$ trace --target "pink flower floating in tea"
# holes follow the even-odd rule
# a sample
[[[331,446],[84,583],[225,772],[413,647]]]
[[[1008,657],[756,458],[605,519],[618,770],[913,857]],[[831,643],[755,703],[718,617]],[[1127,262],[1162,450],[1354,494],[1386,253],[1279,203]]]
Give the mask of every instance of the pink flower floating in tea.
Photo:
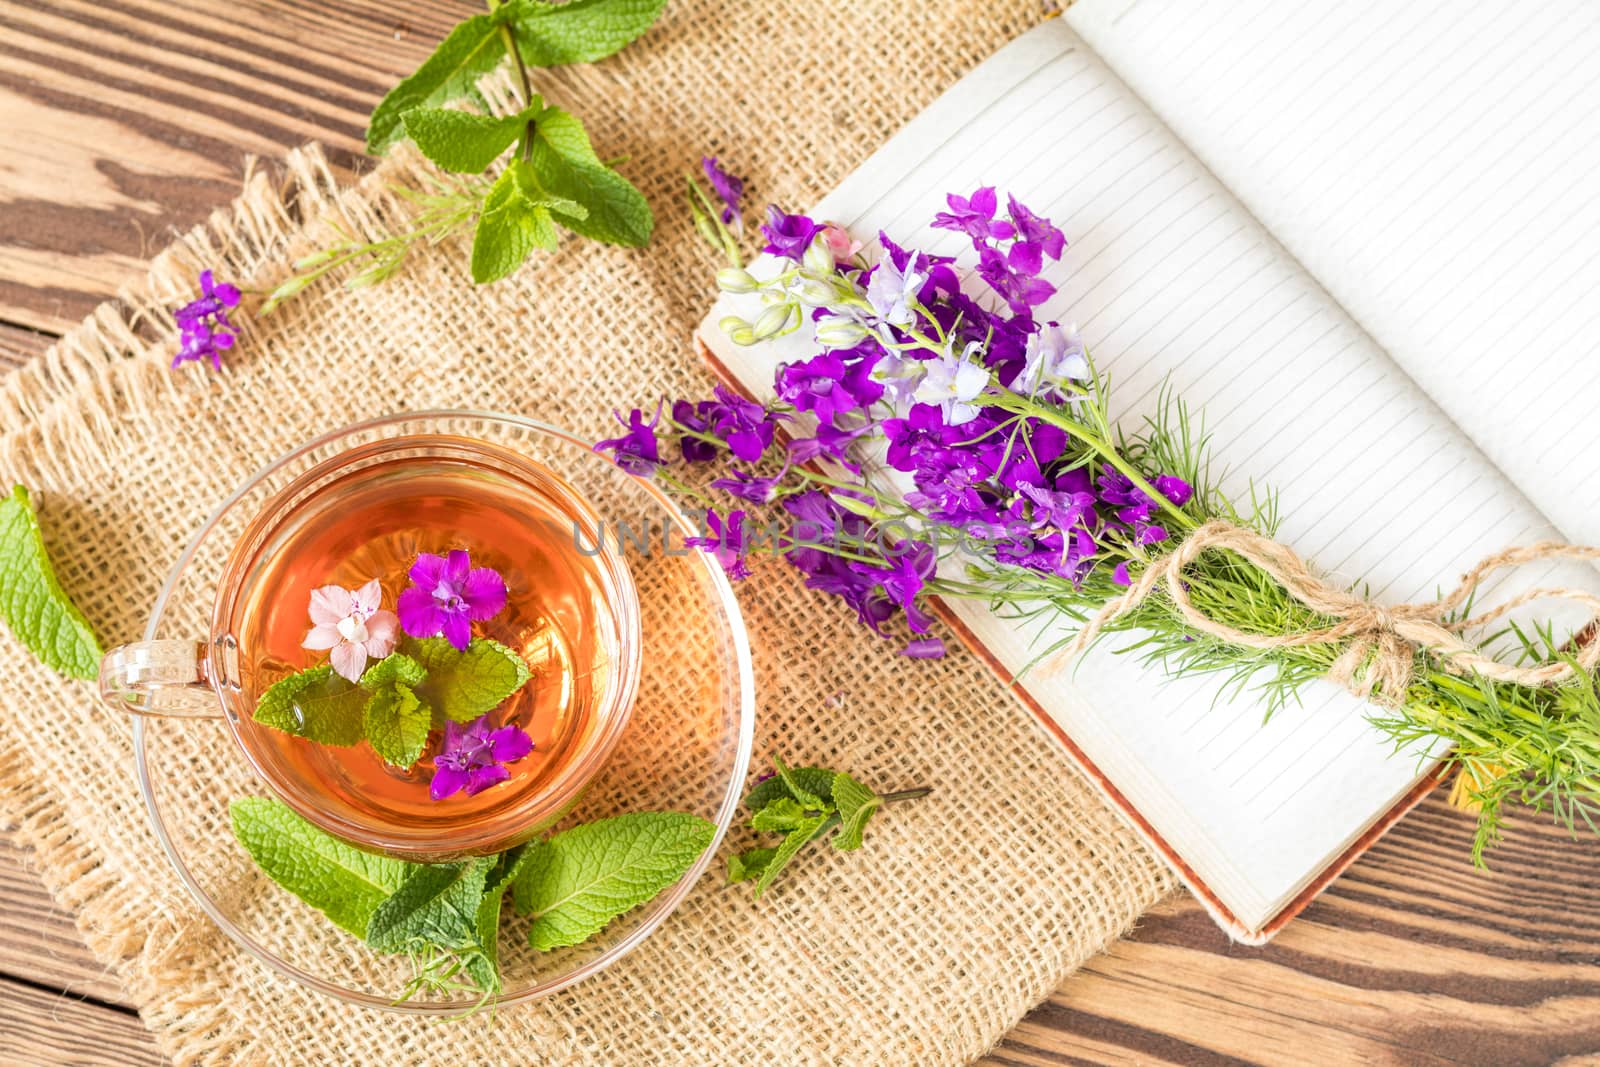
[[[312,591],[309,612],[313,626],[302,643],[307,650],[330,650],[330,663],[335,672],[353,682],[360,679],[369,658],[380,659],[389,655],[397,641],[399,621],[395,613],[380,609],[381,588],[377,578],[353,591],[333,584]]]
[[[408,573],[414,585],[401,593],[397,605],[400,621],[406,633],[413,637],[424,638],[442,635],[458,650],[465,650],[471,640],[471,622],[491,619],[504,608],[508,591],[502,576],[492,568],[471,568],[468,551],[452,549],[447,556],[420,553]]]
[[[524,730],[513,724],[491,730],[487,714],[464,726],[454,721],[446,722],[443,745],[435,760],[435,771],[430,784],[430,796],[436,802],[464,790],[469,797],[507,779],[510,773],[505,764],[525,758],[535,748],[532,739]]]

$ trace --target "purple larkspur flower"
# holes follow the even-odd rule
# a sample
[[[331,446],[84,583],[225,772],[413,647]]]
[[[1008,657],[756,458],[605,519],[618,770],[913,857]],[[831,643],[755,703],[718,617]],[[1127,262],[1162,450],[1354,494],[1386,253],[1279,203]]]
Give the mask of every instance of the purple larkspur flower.
[[[757,462],[773,440],[776,420],[762,405],[746,399],[719,384],[713,389],[717,400],[708,413],[711,433],[724,442],[735,457],[746,462]]]
[[[725,520],[717,515],[714,509],[707,509],[705,516],[705,536],[686,538],[684,544],[691,547],[696,547],[708,552],[717,560],[730,580],[742,580],[750,575],[745,546],[745,534],[746,512],[739,510],[730,511]]]
[[[1045,302],[1056,292],[1055,287],[1036,275],[1043,265],[1039,247],[1025,243],[1015,243],[1004,254],[992,246],[980,250],[977,272],[1008,305],[1015,314],[1026,314],[1033,307]]]
[[[1015,227],[1017,240],[1038,247],[1043,254],[1053,260],[1060,260],[1067,244],[1064,234],[1048,219],[1033,213],[1013,196],[1008,195],[1008,209],[1010,218]]]
[[[1006,239],[1012,237],[1015,231],[1011,223],[994,220],[998,204],[995,188],[986,186],[974,191],[970,197],[948,193],[946,198],[949,211],[937,213],[931,228],[949,230],[966,234],[976,242],[983,242],[989,239]]]
[[[721,214],[721,221],[737,230],[741,227],[741,202],[744,190],[744,181],[723,169],[719,164],[717,157],[702,157],[701,162],[702,168],[710,185],[724,205]]]
[[[807,360],[782,364],[778,370],[775,383],[779,397],[800,411],[814,413],[820,423],[833,423],[839,414],[858,411],[882,398],[884,389],[882,384],[872,379],[870,375],[876,360],[847,362],[843,351],[829,351]]]
[[[929,543],[912,541],[901,544],[882,567],[851,561],[851,569],[873,580],[890,603],[904,611],[911,630],[916,633],[925,633],[931,624],[931,617],[920,609],[916,601],[927,583],[935,576],[937,565],[937,553]]]
[[[758,477],[749,472],[735,469],[731,471],[731,475],[713,480],[710,484],[711,488],[726,492],[735,497],[756,504],[765,504],[772,501],[777,486],[789,469],[786,461],[784,468],[775,475],[764,477]]]
[[[619,411],[613,414],[627,431],[618,437],[601,441],[593,446],[595,452],[610,451],[617,466],[634,476],[649,477],[661,463],[655,431],[661,416],[661,406],[659,402],[654,417],[647,422],[643,419],[642,410],[634,408],[625,420]]]
[[[671,411],[671,421],[684,431],[679,440],[680,450],[684,460],[691,463],[708,462],[717,456],[716,446],[696,434],[710,435],[711,431],[711,419],[717,404],[713,401],[694,402],[684,399],[674,401]]]
[[[446,722],[441,750],[434,758],[434,771],[429,790],[431,799],[438,801],[464,790],[470,797],[508,778],[510,773],[505,764],[517,761],[527,756],[535,748],[531,737],[514,723],[491,730],[487,714],[465,725],[452,720]]]
[[[871,422],[863,422],[859,427],[842,428],[830,423],[819,426],[814,437],[789,439],[787,447],[789,461],[797,463],[806,463],[821,456],[839,463],[851,470],[859,472],[859,466],[849,454],[848,450],[856,440],[875,428]]]
[[[1083,524],[1094,516],[1097,497],[1087,488],[1088,476],[1080,469],[1069,473],[1082,475],[1084,488],[1073,487],[1048,489],[1033,484],[1023,484],[1019,490],[1033,505],[1029,528],[1036,530],[1051,527],[1064,531]]]
[[[1166,540],[1168,533],[1164,526],[1152,520],[1158,506],[1157,502],[1119,471],[1108,469],[1101,473],[1097,486],[1100,500],[1113,509],[1117,520],[1132,528],[1136,544],[1149,545]],[[1162,496],[1175,505],[1180,506],[1191,498],[1193,491],[1189,483],[1175,476],[1159,475],[1152,479],[1152,484]]]
[[[946,648],[942,639],[925,637],[912,640],[901,650],[900,654],[909,658],[918,659],[934,659],[943,657],[946,653]]]
[[[397,609],[402,627],[411,637],[424,638],[442,635],[458,650],[465,650],[471,639],[471,622],[491,619],[505,607],[507,588],[502,576],[491,567],[472,568],[468,551],[452,549],[447,556],[420,553],[408,573],[414,584],[399,595]]]
[[[209,360],[215,370],[221,370],[222,352],[232,346],[237,338],[226,312],[240,303],[241,291],[229,284],[216,282],[212,270],[204,270],[199,277],[202,295],[173,312],[180,331],[180,346],[170,366],[174,369],[190,361]]]
[[[774,205],[768,205],[768,222],[761,225],[760,230],[768,242],[764,249],[766,253],[777,255],[800,262],[823,225],[803,215],[787,215]]]

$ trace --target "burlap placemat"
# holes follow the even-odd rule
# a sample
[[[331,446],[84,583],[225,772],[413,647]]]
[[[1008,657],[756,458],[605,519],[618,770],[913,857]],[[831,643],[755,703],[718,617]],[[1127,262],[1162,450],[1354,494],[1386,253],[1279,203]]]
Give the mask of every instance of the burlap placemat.
[[[906,662],[830,603],[804,592],[790,569],[770,563],[739,591],[755,645],[760,704],[757,751],[848,767],[874,783],[934,783],[938,793],[876,822],[861,853],[816,850],[763,902],[709,874],[657,935],[604,975],[537,1004],[443,1026],[348,1008],[276,978],[232,947],[190,902],[160,856],[132,778],[129,723],[97,706],[89,687],[53,677],[8,636],[0,639],[7,666],[0,709],[0,788],[6,818],[97,953],[121,975],[162,1048],[179,1063],[656,1063],[941,1064],[973,1059],[1174,883],[977,660],[958,652],[937,663]],[[100,310],[37,363],[0,382],[0,477],[33,487],[64,583],[108,642],[137,638],[163,575],[194,528],[249,470],[314,433],[387,410],[466,406],[522,412],[601,437],[613,405],[707,388],[690,333],[712,296],[711,263],[679,206],[683,175],[703,153],[722,155],[763,197],[798,206],[814,200],[943,88],[1041,15],[1036,0],[937,5],[913,16],[891,0],[828,4],[678,2],[644,43],[595,69],[540,74],[541,89],[584,114],[602,156],[629,154],[625,169],[656,206],[659,228],[650,248],[631,252],[572,241],[500,286],[473,289],[460,243],[418,252],[395,280],[357,295],[319,286],[267,321],[250,320],[225,372],[167,370],[174,333],[169,308],[191,295],[199,268],[252,288],[270,289],[295,255],[329,236],[329,221],[375,236],[403,210],[381,183],[418,178],[415,159],[399,158],[353,189],[341,190],[314,148],[291,155],[283,171],[253,173],[239,201],[154,260],[147,286]],[[196,781],[196,803],[225,804]]]

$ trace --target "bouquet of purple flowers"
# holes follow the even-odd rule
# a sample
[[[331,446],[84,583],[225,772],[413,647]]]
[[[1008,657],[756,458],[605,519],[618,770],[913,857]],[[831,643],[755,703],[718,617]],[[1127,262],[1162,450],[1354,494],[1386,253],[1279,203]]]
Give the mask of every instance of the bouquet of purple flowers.
[[[708,399],[679,399],[621,417],[625,432],[598,445],[634,474],[659,479],[706,508],[700,547],[717,555],[732,578],[747,577],[752,555],[772,552],[804,573],[807,586],[842,599],[864,624],[914,658],[943,655],[927,606],[932,597],[971,597],[1023,619],[1070,624],[1041,646],[1040,657],[1070,657],[1107,632],[1137,630],[1139,653],[1167,673],[1217,672],[1262,694],[1276,712],[1312,678],[1328,677],[1374,702],[1373,722],[1401,744],[1443,736],[1456,744],[1451,758],[1469,769],[1481,811],[1478,853],[1497,836],[1501,801],[1514,794],[1571,822],[1600,813],[1600,695],[1594,676],[1600,641],[1570,650],[1543,631],[1516,665],[1501,663],[1465,641],[1461,630],[1497,618],[1511,605],[1464,620],[1473,590],[1490,570],[1556,554],[1592,558],[1596,550],[1547,545],[1493,556],[1440,601],[1388,610],[1322,582],[1275,535],[1275,500],[1259,490],[1237,506],[1208,479],[1203,440],[1179,399],[1168,396],[1159,415],[1133,431],[1111,424],[1106,384],[1073,326],[1040,319],[1034,311],[1056,291],[1040,272],[1067,248],[1063,232],[1016,200],[982,187],[969,196],[951,195],[933,226],[967,236],[974,258],[965,265],[881,238],[882,259],[868,263],[848,233],[824,222],[770,208],[761,232],[779,270],[762,279],[737,262],[735,237],[710,211],[696,210],[697,221],[731,261],[717,276],[723,291],[744,294],[760,310],[719,324],[735,343],[754,344],[809,327],[817,353],[777,368],[772,403],[757,403],[719,386]]]

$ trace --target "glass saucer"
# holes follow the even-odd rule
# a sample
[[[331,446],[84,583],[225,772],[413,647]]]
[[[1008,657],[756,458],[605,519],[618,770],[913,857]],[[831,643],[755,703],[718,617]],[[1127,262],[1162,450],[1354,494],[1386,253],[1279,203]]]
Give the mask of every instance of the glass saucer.
[[[736,812],[751,753],[755,709],[750,652],[739,609],[722,570],[708,554],[681,547],[697,530],[651,482],[629,476],[570,433],[526,418],[493,413],[437,411],[392,415],[331,432],[279,458],[253,476],[212,514],[181,554],[156,601],[144,639],[184,638],[205,631],[217,581],[235,538],[274,493],[323,460],[363,443],[413,434],[456,434],[500,445],[542,463],[565,478],[603,518],[607,535],[617,538],[639,593],[642,659],[635,706],[619,743],[560,826],[632,811],[674,810],[695,813],[717,824],[713,842],[679,882],[582,945],[538,954],[526,942],[527,921],[505,905],[499,942],[503,989],[484,1006],[518,1004],[566,988],[621,958],[660,926],[705,872]],[[244,952],[285,977],[350,1003],[410,1014],[447,1016],[474,1008],[482,999],[479,994],[423,992],[397,1003],[414,972],[405,956],[377,954],[266,877],[232,837],[227,804],[236,797],[269,795],[221,720],[135,718],[133,735],[138,778],[154,829],[177,874],[202,909]]]

